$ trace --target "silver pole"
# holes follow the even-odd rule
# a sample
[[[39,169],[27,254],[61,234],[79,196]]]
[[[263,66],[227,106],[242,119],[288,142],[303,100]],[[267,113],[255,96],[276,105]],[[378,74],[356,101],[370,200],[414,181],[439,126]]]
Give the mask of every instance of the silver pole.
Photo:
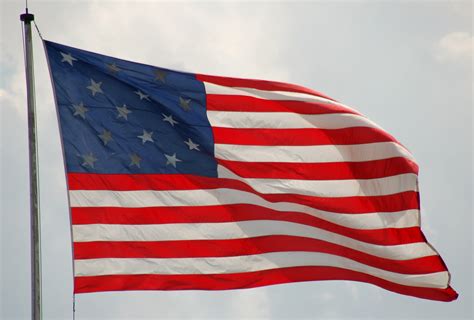
[[[34,19],[34,15],[28,13],[27,7],[25,13],[20,15],[20,20],[24,22],[24,29],[25,35],[24,39],[25,57],[25,66],[27,93],[28,127],[29,145],[29,162],[30,184],[30,224],[31,246],[31,286],[32,320],[40,320],[42,317],[41,302],[41,283],[40,260],[40,235],[38,185],[37,158],[36,124],[35,107],[34,71],[33,66],[33,51],[32,40],[31,23]]]

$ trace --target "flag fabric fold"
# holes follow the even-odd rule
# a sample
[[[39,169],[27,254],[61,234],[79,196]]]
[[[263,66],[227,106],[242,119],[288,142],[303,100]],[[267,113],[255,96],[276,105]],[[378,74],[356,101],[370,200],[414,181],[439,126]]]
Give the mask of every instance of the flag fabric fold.
[[[322,280],[350,280],[370,283],[394,292],[431,300],[450,301],[457,298],[457,294],[450,286],[450,275],[441,257],[426,240],[421,230],[417,163],[409,151],[382,128],[356,111],[318,92],[293,84],[186,73],[133,62],[44,41],[53,84],[66,169],[72,230],[75,293],[129,290],[218,290],[247,288],[292,282]]]

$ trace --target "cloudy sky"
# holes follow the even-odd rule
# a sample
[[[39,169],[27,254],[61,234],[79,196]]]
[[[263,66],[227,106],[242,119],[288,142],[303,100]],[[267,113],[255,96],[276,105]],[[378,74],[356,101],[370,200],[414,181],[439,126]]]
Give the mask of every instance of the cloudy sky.
[[[291,82],[310,87],[352,106],[386,129],[412,151],[420,165],[420,184],[422,203],[422,227],[427,237],[443,257],[452,274],[452,286],[461,294],[457,301],[449,303],[432,302],[398,295],[367,284],[340,281],[299,283],[236,291],[214,292],[127,292],[78,295],[76,301],[76,319],[364,319],[473,319],[473,207],[472,62],[473,56],[472,5],[471,1],[405,1],[235,2],[46,1],[30,0],[30,8],[45,39],[121,58],[184,71]],[[20,14],[23,10],[23,1],[0,1],[0,162],[0,246],[0,275],[1,319],[28,319],[30,295],[28,164],[25,89]],[[42,45],[36,31],[34,35],[40,169],[44,319],[72,319],[72,270],[68,213],[64,172],[51,86]]]

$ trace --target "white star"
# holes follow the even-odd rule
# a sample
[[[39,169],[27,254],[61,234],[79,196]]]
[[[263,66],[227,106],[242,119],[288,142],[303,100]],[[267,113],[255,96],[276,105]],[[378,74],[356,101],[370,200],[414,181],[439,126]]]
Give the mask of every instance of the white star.
[[[189,105],[191,101],[191,99],[185,99],[181,97],[179,97],[179,103],[182,109],[186,111],[190,111],[190,105]]]
[[[152,131],[150,132],[145,131],[147,130],[143,130],[143,135],[139,136],[136,136],[141,139],[142,139],[142,144],[144,144],[148,141],[153,143],[154,142],[152,137],[153,133]]]
[[[84,105],[82,101],[81,103],[72,105],[74,109],[74,116],[79,116],[83,118],[84,119],[86,118],[85,114],[88,110],[88,108],[84,107]]]
[[[119,72],[121,69],[117,67],[118,66],[114,63],[110,64],[107,64],[107,68],[110,72],[114,74]]]
[[[96,93],[103,93],[103,92],[100,86],[102,85],[102,82],[96,82],[92,79],[90,79],[91,83],[91,85],[86,87],[88,88],[87,89],[91,90],[92,95],[95,96]]]
[[[174,127],[175,124],[178,124],[178,122],[173,119],[172,115],[167,116],[164,114],[162,114],[164,118],[163,117],[163,121],[168,122]]]
[[[155,80],[158,80],[164,83],[165,83],[166,78],[167,74],[167,72],[157,69],[155,72]]]
[[[166,165],[172,164],[171,165],[176,168],[176,162],[179,162],[183,161],[181,160],[176,157],[176,153],[175,152],[172,156],[165,154],[164,154],[167,160]]]
[[[113,140],[112,136],[110,131],[104,129],[102,134],[98,135],[101,140],[103,141],[104,145],[106,145],[112,140]]]
[[[62,52],[59,53],[62,55],[62,59],[61,62],[66,62],[70,64],[72,67],[73,65],[73,61],[77,61],[77,59],[73,57],[70,53],[68,54],[66,54]]]
[[[199,146],[199,144],[195,144],[189,137],[188,140],[189,141],[184,141],[184,142],[187,146],[188,144],[189,150],[193,150],[194,149],[200,151]]]
[[[128,110],[126,105],[124,103],[122,107],[116,107],[116,108],[118,112],[117,118],[125,118],[123,119],[128,120],[128,114],[129,114],[133,111]]]
[[[94,168],[94,162],[95,162],[99,159],[95,158],[95,157],[91,151],[90,153],[86,155],[82,155],[81,157],[83,158],[83,163],[81,165],[85,167],[88,166],[92,168]]]
[[[141,92],[141,91],[138,90],[133,93],[135,93],[139,96],[140,100],[144,99],[150,101],[149,96]]]
[[[140,162],[142,159],[135,153],[129,155],[131,161],[129,165],[131,168],[134,165],[138,167],[139,169],[140,167]]]

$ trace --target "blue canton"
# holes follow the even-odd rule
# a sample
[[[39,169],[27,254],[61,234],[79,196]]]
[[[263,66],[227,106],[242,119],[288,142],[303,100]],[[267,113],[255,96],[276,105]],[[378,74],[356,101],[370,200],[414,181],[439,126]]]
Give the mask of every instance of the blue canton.
[[[54,85],[67,171],[110,174],[146,173],[151,174],[192,174],[217,178],[217,165],[214,155],[214,144],[211,126],[206,115],[206,98],[204,86],[193,74],[173,71],[119,59],[73,48],[51,42],[45,41],[46,48]]]

